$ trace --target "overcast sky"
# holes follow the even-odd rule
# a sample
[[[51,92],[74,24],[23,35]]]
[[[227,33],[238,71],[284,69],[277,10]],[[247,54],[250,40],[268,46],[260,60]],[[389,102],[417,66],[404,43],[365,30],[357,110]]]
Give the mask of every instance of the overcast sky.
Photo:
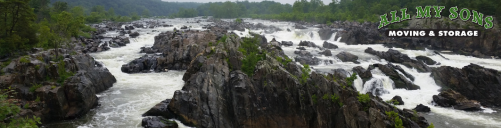
[[[220,2],[231,1],[233,2],[238,0],[162,0],[164,1],[175,2],[199,2],[203,3],[212,2]],[[296,0],[266,0],[269,1],[274,1],[279,2],[285,4],[287,3],[292,5]],[[322,0],[324,4],[328,4],[333,0]],[[247,0],[253,2],[254,1],[259,2],[264,0]],[[245,1],[243,0],[239,0],[240,1]]]

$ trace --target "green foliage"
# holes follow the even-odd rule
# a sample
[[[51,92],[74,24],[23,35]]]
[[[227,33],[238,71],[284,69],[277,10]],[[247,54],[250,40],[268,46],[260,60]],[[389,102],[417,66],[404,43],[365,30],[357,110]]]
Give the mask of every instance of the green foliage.
[[[40,97],[36,96],[38,97],[33,101],[36,102],[40,102]]]
[[[74,75],[74,74],[75,73],[66,71],[65,63],[62,59],[61,61],[59,61],[57,70],[59,75],[59,79],[57,81],[58,83],[63,84],[66,80],[68,78]]]
[[[24,56],[20,58],[19,62],[26,64],[26,63],[30,63],[30,60],[29,56]]]
[[[351,76],[346,78],[347,87],[348,86],[352,86],[355,79],[357,79],[357,74],[355,73],[354,72]]]
[[[304,67],[301,69],[302,71],[300,82],[301,84],[305,84],[307,82],[307,78],[308,79],[310,74],[309,74],[311,70],[309,66],[309,65],[306,64],[302,66]]]
[[[329,95],[328,94],[324,94],[322,98],[324,100],[328,100],[329,99]]]
[[[431,124],[426,128],[434,128],[434,124],[433,123],[429,123]]]
[[[359,94],[357,97],[359,102],[363,103],[364,104],[365,104],[369,103],[370,99],[370,98],[369,94]]]
[[[314,104],[317,104],[317,98],[316,94],[312,95],[311,97]]]
[[[287,66],[288,63],[292,62],[292,59],[288,58],[290,57],[285,56],[284,58],[280,57],[276,57],[277,61],[281,63],[283,66]]]
[[[7,100],[9,93],[13,93],[13,91],[8,89],[0,91],[0,119],[4,119],[4,121],[1,121],[0,124],[1,127],[8,127],[6,128],[14,127],[33,128],[39,127],[37,125],[37,124],[41,124],[40,119],[39,117],[27,118],[12,118],[12,116],[13,116],[20,112],[21,108],[16,105],[13,103]]]
[[[395,100],[389,100],[387,101],[386,102],[386,103],[395,105],[399,104],[399,102]]]
[[[42,84],[34,84],[30,87],[29,91],[31,92],[35,92],[35,90],[43,86]]]
[[[335,94],[332,94],[331,97],[330,96],[332,102],[334,103],[338,103],[340,107],[344,105],[343,104],[340,100],[340,97]]]
[[[253,76],[256,64],[260,61],[265,59],[266,55],[265,53],[259,53],[258,44],[258,38],[256,37],[252,38],[243,38],[243,43],[242,41],[241,45],[238,50],[239,51],[245,56],[242,61],[242,67],[241,67],[243,72],[250,76]]]
[[[394,119],[395,124],[395,128],[404,128],[403,125],[403,123],[399,116],[397,112],[391,111],[387,112],[389,111],[385,112],[388,117],[392,119]]]
[[[239,18],[237,18],[236,20],[235,18],[235,23],[239,24],[243,23],[243,19]]]
[[[179,8],[178,12],[174,14],[171,15],[171,17],[187,18],[199,16],[198,15],[197,13],[198,13],[196,9],[192,8],[191,9],[187,9],[180,7],[182,8]]]

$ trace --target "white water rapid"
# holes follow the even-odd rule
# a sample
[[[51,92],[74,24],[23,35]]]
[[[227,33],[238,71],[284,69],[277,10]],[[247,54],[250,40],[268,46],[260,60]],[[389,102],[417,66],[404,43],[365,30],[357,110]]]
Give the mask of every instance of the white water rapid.
[[[184,83],[181,78],[182,78],[184,71],[172,71],[161,73],[147,73],[131,74],[121,73],[120,66],[144,55],[139,53],[140,47],[153,45],[154,41],[154,36],[163,31],[173,30],[173,27],[161,27],[152,29],[138,29],[140,32],[140,36],[124,47],[112,49],[104,52],[91,54],[98,61],[102,62],[117,79],[118,82],[108,90],[98,95],[100,105],[84,117],[75,120],[65,121],[51,125],[50,127],[115,127],[119,128],[130,127],[141,127],[141,115],[156,104],[164,100],[172,97],[174,92],[181,89]],[[451,108],[435,107],[432,103],[432,96],[438,94],[440,87],[436,85],[434,80],[429,73],[419,73],[414,69],[410,69],[405,66],[400,65],[406,72],[415,77],[414,84],[420,86],[421,90],[416,90],[394,89],[393,81],[386,76],[377,69],[372,70],[373,78],[363,84],[360,77],[353,83],[357,90],[362,93],[378,91],[382,94],[381,98],[385,100],[390,100],[393,96],[397,95],[401,96],[405,104],[395,106],[401,109],[405,108],[412,109],[419,104],[423,104],[431,108],[431,113],[421,113],[430,122],[434,123],[435,127],[440,128],[462,128],[485,127],[501,127],[501,110],[498,108],[487,108],[483,111],[475,112],[468,112],[456,110]],[[317,48],[305,48],[319,59],[326,60],[332,60],[334,64],[329,64],[311,65],[315,70],[323,72],[333,72],[330,70],[341,68],[351,72],[352,67],[361,66],[366,68],[370,65],[378,63],[383,64],[387,64],[386,60],[381,60],[377,57],[363,52],[367,47],[371,47],[375,50],[380,51],[386,51],[389,49],[381,45],[347,45],[334,38],[336,32],[327,41],[340,47],[337,49],[331,49],[333,56],[325,56],[317,54],[320,50]],[[288,47],[281,47],[290,58],[294,58],[295,54],[293,53],[301,40],[311,41],[320,47],[325,40],[321,40],[318,33],[319,28],[298,29],[294,29],[294,23],[290,22],[274,22],[266,20],[258,20],[244,19],[245,22],[258,23],[275,26],[284,30],[266,34],[265,30],[250,30],[253,32],[264,34],[268,41],[274,38],[278,41],[292,41],[295,45]],[[407,50],[396,48],[395,49],[413,58],[420,55],[426,56],[442,64],[431,67],[449,66],[461,68],[472,63],[501,71],[501,60],[497,59],[484,59],[467,56],[443,54],[448,60],[438,55],[434,54],[432,50]],[[193,27],[193,29],[201,29],[202,25],[208,23],[187,23],[187,21],[195,21],[199,19],[164,19],[163,21],[177,28],[184,25]],[[343,51],[346,51],[358,56],[360,64],[356,64],[351,62],[343,62],[334,56]],[[247,29],[246,32],[233,31],[238,35],[243,36],[247,35]],[[117,33],[109,32],[108,34],[112,36]],[[180,123],[180,127],[185,127]],[[229,21],[234,19],[226,19]],[[287,29],[291,29],[290,33]],[[155,30],[158,32],[151,32]]]

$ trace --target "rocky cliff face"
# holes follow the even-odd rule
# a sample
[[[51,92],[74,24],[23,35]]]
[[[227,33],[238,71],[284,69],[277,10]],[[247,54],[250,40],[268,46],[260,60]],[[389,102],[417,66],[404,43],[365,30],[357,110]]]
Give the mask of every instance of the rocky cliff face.
[[[343,28],[344,30],[338,32],[335,39],[342,37],[340,41],[349,44],[383,44],[390,47],[398,47],[408,49],[424,49],[426,48],[436,50],[449,50],[459,54],[476,56],[474,57],[490,58],[490,56],[501,56],[501,36],[500,38],[501,31],[499,28],[485,29],[473,24],[464,24],[467,23],[459,20],[453,21],[441,19],[412,19],[409,23],[409,29],[463,29],[467,28],[470,29],[480,29],[482,34],[478,37],[421,37],[417,38],[405,37],[399,37],[391,38],[384,36],[385,28],[377,30],[378,23],[365,23],[361,24],[354,22],[335,22],[331,27],[338,28]]]
[[[284,61],[287,57],[279,47],[272,45],[267,45],[259,50],[258,54],[265,56],[255,66],[253,74],[243,73],[242,60],[248,58],[239,50],[243,40],[233,35],[227,35],[225,42],[209,48],[196,55],[190,63],[183,79],[186,82],[182,90],[176,91],[173,98],[169,101],[163,102],[150,111],[160,112],[161,114],[154,115],[145,112],[145,116],[162,116],[166,118],[175,118],[180,120],[185,124],[200,127],[353,127],[374,127],[379,128],[395,126],[396,117],[402,120],[404,127],[426,127],[429,125],[424,118],[414,115],[411,111],[399,110],[384,102],[379,98],[371,95],[366,98],[359,98],[359,94],[348,85],[344,78],[337,78],[331,74],[327,75],[319,74],[292,62]],[[399,114],[395,116],[390,116],[384,113],[393,111]]]
[[[443,66],[438,68],[434,68],[432,74],[437,84],[443,87],[443,88],[455,90],[469,99],[478,101],[484,106],[501,106],[501,97],[498,95],[501,94],[501,74],[499,71],[482,67],[474,64],[469,64],[471,65],[466,66],[461,69],[447,66]]]
[[[122,66],[122,71],[128,73],[148,72],[151,70],[158,72],[169,70],[186,70],[192,60],[196,58],[197,54],[198,54],[204,51],[209,47],[213,46],[217,46],[219,39],[228,37],[223,37],[223,33],[226,33],[226,30],[215,28],[211,30],[215,32],[190,30],[184,31],[171,31],[162,33],[155,37],[155,41],[154,45],[150,48],[143,48],[146,53],[153,54],[157,53],[160,55],[151,55],[139,58],[129,63]]]
[[[44,123],[58,120],[71,119],[86,114],[89,110],[97,105],[97,99],[96,94],[110,88],[116,81],[115,77],[105,68],[100,63],[95,61],[90,55],[74,51],[70,52],[60,48],[59,54],[60,58],[55,57],[55,50],[44,51],[21,57],[12,61],[9,65],[2,69],[3,75],[0,76],[0,88],[11,88],[18,94],[14,95],[14,99],[19,101],[21,106],[30,106],[28,107],[22,107],[24,112],[20,116],[26,116],[30,117],[34,115],[41,118]]]

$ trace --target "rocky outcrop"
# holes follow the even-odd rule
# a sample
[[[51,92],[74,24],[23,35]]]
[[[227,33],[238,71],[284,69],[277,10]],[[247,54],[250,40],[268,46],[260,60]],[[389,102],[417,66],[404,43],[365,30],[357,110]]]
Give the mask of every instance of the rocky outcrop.
[[[318,65],[320,63],[321,59],[317,59],[319,58],[313,56],[310,52],[303,50],[299,50],[301,51],[295,51],[293,52],[299,56],[294,57],[294,59],[295,61],[300,63],[304,65],[304,64],[313,65]]]
[[[160,57],[156,55],[145,55],[141,57],[132,61],[127,64],[122,65],[121,70],[122,72],[129,73],[147,73],[156,70],[159,72],[157,69],[157,59]]]
[[[330,43],[326,41],[324,41],[323,46],[323,48],[332,49],[336,49],[339,47],[337,45]]]
[[[200,53],[206,51],[210,51],[215,47],[222,47],[224,43],[237,39],[237,36],[225,36],[226,30],[223,30],[216,27],[213,27],[211,31],[201,31],[189,30],[181,32],[179,31],[170,31],[161,33],[155,37],[155,42],[153,46],[146,51],[154,51],[163,54],[159,55],[150,55],[146,56],[136,59],[128,64],[122,65],[122,71],[128,73],[134,73],[154,71],[157,72],[163,72],[169,70],[186,70],[193,59]]]
[[[498,94],[501,94],[501,73],[497,70],[485,68],[475,64],[471,64],[466,66],[461,69],[447,66],[443,66],[438,68],[433,68],[432,76],[437,84],[443,88],[450,89],[460,93],[468,99],[475,100],[480,102],[482,106],[501,106],[501,96]]]
[[[438,63],[432,59],[426,56],[416,56],[416,59],[425,63],[428,65],[431,65],[440,64]]]
[[[367,23],[359,24],[355,22],[335,22],[332,26],[345,29],[337,33],[336,38],[342,37],[340,41],[349,44],[383,44],[389,47],[398,47],[406,49],[412,49],[423,50],[426,48],[436,50],[447,50],[452,51],[455,53],[466,55],[471,55],[477,57],[501,56],[501,36],[499,36],[501,32],[499,28],[486,29],[480,33],[479,37],[422,37],[418,38],[406,37],[401,37],[397,38],[385,36],[385,31],[387,28],[378,29],[379,22],[375,23]],[[408,29],[458,29],[479,27],[473,24],[465,24],[468,22],[458,21],[448,21],[437,19],[413,19],[409,21]]]
[[[398,96],[395,96],[390,100],[394,102],[392,103],[397,103],[394,105],[404,105],[404,102],[401,97],[397,95]]]
[[[369,94],[370,99],[360,102],[357,97],[359,93],[349,88],[344,88],[337,82],[330,78],[336,78],[331,74],[326,76],[314,72],[310,73],[293,62],[285,64],[274,58],[279,57],[284,58],[286,57],[282,50],[270,45],[263,47],[259,53],[264,53],[264,59],[256,63],[252,74],[242,72],[232,61],[240,61],[244,56],[237,51],[241,40],[236,39],[222,47],[215,47],[213,52],[205,51],[194,59],[183,77],[185,84],[182,90],[176,91],[168,106],[168,110],[178,119],[185,124],[198,127],[218,127],[222,128],[229,127],[389,127],[394,126],[394,120],[383,113],[390,111],[394,111],[398,113],[405,127],[413,128],[429,126],[423,118],[418,121],[411,120],[412,117],[403,115],[404,112],[393,107],[380,99]],[[233,54],[239,57],[227,60]],[[337,81],[344,81],[342,78]]]
[[[352,69],[353,71],[354,72],[361,77],[364,82],[367,81],[372,78],[372,74],[370,70],[367,70],[360,66],[356,66],[358,67],[355,67]]]
[[[343,51],[336,55],[336,57],[340,59],[341,61],[346,62],[352,62],[356,64],[358,64],[361,62],[358,62],[358,56],[352,54],[348,52]]]
[[[416,69],[420,72],[431,72],[431,70],[426,64],[421,61],[419,61],[412,59],[405,54],[403,54],[396,50],[390,49],[386,52],[382,52],[376,51],[370,47],[365,50],[365,53],[367,53],[378,56],[379,58],[384,59],[390,62],[396,63],[400,63],[408,67],[414,68]]]
[[[132,32],[134,33],[130,33],[129,36],[129,37],[134,38],[138,37],[140,34],[137,32]]]
[[[330,28],[323,28],[319,30],[318,33],[320,37],[322,40],[326,40],[330,39],[332,35],[335,31],[334,31]]]
[[[433,100],[438,106],[447,107],[452,107],[455,109],[469,111],[475,111],[482,110],[479,102],[474,100],[469,100],[464,96],[453,90],[449,89],[446,90],[441,92],[440,91],[439,95],[435,95],[433,96]]]
[[[316,44],[310,41],[299,41],[301,42],[297,45],[299,46],[314,47],[318,47]]]
[[[420,87],[414,84],[413,83],[414,77],[412,77],[412,75],[407,74],[400,66],[396,66],[392,64],[388,64],[384,65],[380,64],[374,64],[370,66],[368,70],[371,70],[377,67],[380,70],[394,82],[395,86],[395,88],[403,88],[409,90],[413,90],[420,89]],[[398,73],[401,72],[402,74]]]
[[[326,50],[322,52],[319,52],[319,54],[327,56],[332,56],[332,54],[330,50]]]
[[[60,57],[55,57],[56,50],[44,51],[26,56],[21,57],[11,62],[10,65],[2,69],[5,74],[0,76],[0,87],[3,89],[10,87],[14,89],[17,93],[13,98],[22,101],[23,105],[29,103],[31,107],[23,108],[33,112],[33,115],[41,118],[43,123],[67,119],[71,119],[82,116],[98,104],[96,94],[110,88],[116,81],[115,77],[101,64],[97,62],[89,55],[73,51],[68,54],[64,54],[70,52],[63,49],[58,50]]]
[[[308,29],[304,26],[299,24],[295,24],[294,27],[296,29]]]
[[[141,125],[142,126],[145,128],[178,128],[178,124],[176,122],[168,120],[161,117],[147,117],[143,119]]]
[[[417,111],[418,112],[430,112],[431,110],[429,107],[422,104],[420,104],[416,106],[413,110]]]
[[[286,46],[292,46],[293,44],[293,42],[291,41],[283,41],[282,40],[281,45]]]

